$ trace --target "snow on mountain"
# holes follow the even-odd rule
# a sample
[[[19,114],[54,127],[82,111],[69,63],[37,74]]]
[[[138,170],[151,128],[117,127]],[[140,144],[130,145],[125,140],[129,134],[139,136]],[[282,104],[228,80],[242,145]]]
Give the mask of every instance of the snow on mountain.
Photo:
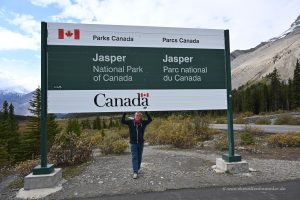
[[[20,115],[30,115],[30,114],[28,110],[30,98],[31,100],[34,92],[24,93],[20,93],[12,91],[10,91],[6,89],[7,90],[0,90],[0,100],[1,110],[2,108],[3,103],[5,100],[9,103],[11,103],[14,105],[15,109],[15,114]]]

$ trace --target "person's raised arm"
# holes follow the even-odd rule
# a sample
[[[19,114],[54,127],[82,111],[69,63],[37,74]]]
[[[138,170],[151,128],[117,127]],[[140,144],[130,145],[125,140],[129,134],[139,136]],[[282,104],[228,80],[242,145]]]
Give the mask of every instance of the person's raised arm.
[[[121,121],[122,124],[127,124],[128,126],[129,120],[124,119],[126,118],[126,113],[123,113],[123,115]]]
[[[145,120],[146,124],[149,124],[152,120],[152,119],[148,112],[146,111],[145,113],[147,117],[147,120]]]

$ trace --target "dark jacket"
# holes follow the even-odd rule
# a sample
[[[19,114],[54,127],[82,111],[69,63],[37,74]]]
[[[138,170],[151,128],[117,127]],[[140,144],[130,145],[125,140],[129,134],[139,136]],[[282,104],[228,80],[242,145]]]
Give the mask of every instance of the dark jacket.
[[[142,144],[144,141],[144,132],[146,127],[152,120],[152,119],[148,113],[146,111],[147,120],[142,120],[142,121],[139,126],[134,123],[134,120],[127,120],[125,119],[126,113],[124,113],[122,118],[120,123],[128,125],[129,129],[130,139],[130,143],[133,144]]]

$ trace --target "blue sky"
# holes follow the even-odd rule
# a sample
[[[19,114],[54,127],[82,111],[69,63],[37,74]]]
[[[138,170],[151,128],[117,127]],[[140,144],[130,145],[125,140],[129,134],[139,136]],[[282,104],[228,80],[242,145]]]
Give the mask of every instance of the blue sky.
[[[203,28],[229,29],[231,38],[231,50],[250,48],[279,35],[287,29],[300,13],[300,0],[249,0],[247,1],[235,0],[130,0],[30,0],[0,0],[0,90],[31,91],[35,89],[40,83],[40,21],[55,22],[90,23],[129,25],[159,26]]]

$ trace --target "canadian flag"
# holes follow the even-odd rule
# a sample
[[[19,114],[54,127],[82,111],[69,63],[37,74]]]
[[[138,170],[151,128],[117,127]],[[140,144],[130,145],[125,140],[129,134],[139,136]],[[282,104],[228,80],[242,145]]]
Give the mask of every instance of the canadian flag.
[[[140,96],[143,97],[149,97],[149,93],[140,93]]]
[[[66,35],[67,38],[72,38],[76,40],[79,40],[80,38],[80,31],[79,29],[75,29],[72,31],[70,30],[66,31],[63,29],[58,29],[58,39],[64,39]]]

